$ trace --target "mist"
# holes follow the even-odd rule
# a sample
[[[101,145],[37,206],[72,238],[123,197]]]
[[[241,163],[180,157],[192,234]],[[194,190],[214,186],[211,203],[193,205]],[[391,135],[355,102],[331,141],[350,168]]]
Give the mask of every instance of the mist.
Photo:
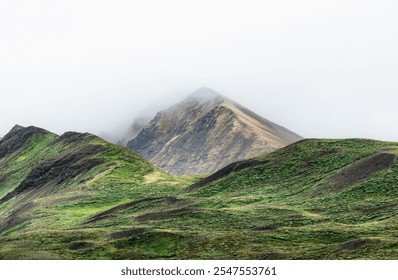
[[[243,105],[260,115],[305,137],[326,138],[359,137],[398,141],[398,111],[396,107],[398,103],[398,35],[397,1],[388,0],[343,0],[327,1],[204,0],[200,1],[178,0],[161,1],[147,0],[79,0],[58,1],[44,0],[21,0],[0,2],[0,135],[7,133],[15,124],[39,126],[59,134],[68,131],[90,132],[115,139],[127,132],[135,118],[169,107],[203,86],[211,88]]]

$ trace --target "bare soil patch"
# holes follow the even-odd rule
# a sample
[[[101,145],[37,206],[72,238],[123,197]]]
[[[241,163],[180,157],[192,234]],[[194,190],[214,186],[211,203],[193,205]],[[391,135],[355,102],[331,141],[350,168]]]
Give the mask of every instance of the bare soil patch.
[[[31,219],[31,215],[30,214],[37,205],[36,203],[30,202],[28,203],[23,205],[17,209],[12,212],[4,221],[0,226],[0,233],[3,232],[7,231],[15,227],[20,225],[25,222]]]
[[[291,215],[286,218],[293,219],[305,219],[306,217],[306,216],[299,214],[294,214],[296,215]]]
[[[94,245],[94,243],[88,242],[73,242],[68,245],[68,248],[71,250],[79,250],[92,248]]]
[[[335,192],[339,192],[348,187],[363,181],[377,173],[390,168],[393,164],[396,158],[395,154],[381,153],[366,158],[358,161],[352,165],[344,169],[329,179],[334,186],[333,191]]]
[[[286,255],[281,253],[276,253],[272,252],[270,253],[266,253],[268,254],[261,255],[256,258],[259,260],[282,260],[287,259],[287,257]]]
[[[189,200],[183,199],[179,199],[173,196],[168,196],[164,197],[164,202],[168,205],[172,207],[181,207],[185,205],[189,204]]]
[[[360,248],[368,244],[377,243],[381,241],[371,239],[363,238],[359,239],[356,239],[348,241],[339,245],[339,249],[344,250],[355,250]]]
[[[110,234],[109,237],[111,239],[119,239],[128,238],[134,236],[140,235],[145,233],[151,231],[150,229],[146,228],[134,228],[136,229],[132,229],[115,232]]]
[[[398,203],[392,203],[394,204],[390,204],[374,207],[360,210],[361,213],[366,214],[371,214],[384,210],[397,207],[398,205]]]
[[[231,164],[225,167],[208,177],[193,185],[192,185],[185,190],[185,192],[188,192],[196,190],[210,184],[211,183],[221,179],[227,176],[232,173],[237,172],[250,167],[253,167],[265,164],[269,162],[270,161],[249,160],[245,160],[247,161],[242,161],[234,163]]]

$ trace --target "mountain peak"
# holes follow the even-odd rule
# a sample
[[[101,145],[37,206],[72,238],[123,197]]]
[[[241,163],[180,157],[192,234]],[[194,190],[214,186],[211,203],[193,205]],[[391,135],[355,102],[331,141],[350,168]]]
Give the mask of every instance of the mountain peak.
[[[186,98],[186,101],[190,101],[209,102],[218,100],[222,100],[226,99],[224,96],[212,89],[205,87],[201,87],[191,94]]]
[[[12,132],[16,132],[22,129],[24,129],[26,128],[20,125],[16,124],[9,132],[10,133]]]
[[[16,125],[5,135],[0,144],[0,158],[12,153],[16,151],[27,143],[31,139],[36,136],[42,135],[51,133],[48,131],[34,126],[24,127]]]
[[[233,162],[253,157],[276,150],[301,139],[300,136],[259,116],[230,99],[209,88],[200,88],[190,95],[182,102],[160,112],[132,139],[127,143],[127,147],[133,150],[152,163],[172,174],[188,174],[211,173]]]
[[[4,137],[4,139],[12,137],[15,135],[21,135],[25,134],[34,135],[50,133],[52,133],[44,129],[34,126],[30,126],[26,127],[16,124]]]

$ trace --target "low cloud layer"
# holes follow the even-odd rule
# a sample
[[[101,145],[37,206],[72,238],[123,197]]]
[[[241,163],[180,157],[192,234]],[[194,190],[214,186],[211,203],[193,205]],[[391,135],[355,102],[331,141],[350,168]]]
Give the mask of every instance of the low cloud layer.
[[[363,137],[398,141],[397,83],[398,69],[397,2],[389,0],[283,1],[242,0],[198,1],[176,0],[164,1],[144,0],[128,1],[122,0],[52,1],[19,0],[0,3],[0,99],[0,135],[4,135],[15,124],[40,126],[57,133],[70,130],[114,134],[126,130],[143,111],[163,109],[182,99],[200,87],[207,86],[233,99],[257,113],[306,137]]]

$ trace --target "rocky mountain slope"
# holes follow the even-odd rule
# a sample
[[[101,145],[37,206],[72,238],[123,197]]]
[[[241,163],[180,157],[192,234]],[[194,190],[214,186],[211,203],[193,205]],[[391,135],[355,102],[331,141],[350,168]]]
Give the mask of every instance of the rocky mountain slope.
[[[154,164],[172,174],[194,174],[214,172],[230,163],[255,156],[259,154],[268,153],[302,139],[300,136],[259,116],[233,101],[210,89],[201,88],[182,102],[163,111],[159,112],[153,120],[143,128],[135,138],[128,142],[127,146]]]
[[[0,259],[398,259],[398,160],[398,143],[393,143],[359,139],[335,140],[303,140],[269,154],[231,164],[208,177],[170,176],[128,149],[107,142],[93,135],[70,132],[60,136],[36,127],[16,127],[0,141]]]

